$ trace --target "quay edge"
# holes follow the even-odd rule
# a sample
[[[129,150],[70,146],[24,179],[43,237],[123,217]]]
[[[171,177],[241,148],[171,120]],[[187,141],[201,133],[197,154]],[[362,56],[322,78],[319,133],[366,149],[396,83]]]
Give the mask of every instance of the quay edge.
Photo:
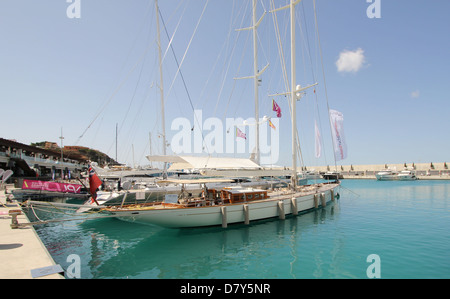
[[[0,257],[0,279],[33,279],[31,270],[38,269],[51,266],[55,266],[56,264],[35,230],[31,225],[21,228],[11,229],[12,217],[6,214],[10,210],[21,210],[20,205],[7,203],[4,190],[0,190],[0,212],[4,212],[0,216],[0,248],[1,252]],[[35,279],[64,279],[64,276],[59,274],[52,274],[44,276],[38,277]],[[29,218],[23,213],[17,217],[19,223],[29,223]]]

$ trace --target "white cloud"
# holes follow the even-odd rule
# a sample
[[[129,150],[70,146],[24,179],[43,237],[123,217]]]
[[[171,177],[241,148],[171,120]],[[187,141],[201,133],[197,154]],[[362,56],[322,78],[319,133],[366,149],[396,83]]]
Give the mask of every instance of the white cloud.
[[[419,98],[420,95],[420,91],[418,90],[414,91],[411,93],[411,98]]]
[[[360,48],[356,49],[358,50],[353,51],[345,50],[341,52],[339,58],[336,62],[336,67],[337,65],[338,72],[353,72],[355,73],[359,71],[363,66],[365,62],[364,50]]]

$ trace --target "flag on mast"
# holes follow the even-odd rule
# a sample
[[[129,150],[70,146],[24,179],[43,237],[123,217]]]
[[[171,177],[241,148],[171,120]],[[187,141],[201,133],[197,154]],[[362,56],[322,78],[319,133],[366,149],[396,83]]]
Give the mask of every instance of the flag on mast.
[[[272,123],[270,119],[268,121],[270,127],[274,129],[275,131],[276,129],[276,128],[273,123]]]
[[[321,154],[321,137],[319,129],[317,123],[316,119],[315,122],[315,156],[316,158],[320,158]]]
[[[236,137],[240,137],[244,139],[246,139],[246,134],[242,132],[239,128],[236,128]]]
[[[347,156],[347,146],[345,141],[345,137],[343,123],[344,118],[342,113],[338,111],[330,109],[330,121],[332,129],[331,130],[332,132],[334,151],[336,161],[344,160]]]
[[[278,114],[277,115],[278,118],[282,116],[281,113],[281,109],[275,101],[273,98],[272,102],[273,101],[272,105],[273,111],[274,111]]]

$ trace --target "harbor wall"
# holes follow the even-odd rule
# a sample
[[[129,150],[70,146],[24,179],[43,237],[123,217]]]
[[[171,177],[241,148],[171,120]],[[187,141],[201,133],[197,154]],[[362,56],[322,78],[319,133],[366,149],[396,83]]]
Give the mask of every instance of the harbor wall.
[[[366,178],[368,179],[375,178],[375,174],[385,169],[390,169],[396,171],[401,171],[406,169],[415,171],[416,175],[420,178],[427,179],[450,179],[450,174],[449,163],[443,162],[431,162],[429,163],[411,163],[389,164],[376,164],[354,165],[337,165],[337,171],[345,178]],[[307,170],[314,170],[323,173],[329,171],[335,171],[336,169],[335,165],[330,165],[326,166],[315,166],[307,167]]]

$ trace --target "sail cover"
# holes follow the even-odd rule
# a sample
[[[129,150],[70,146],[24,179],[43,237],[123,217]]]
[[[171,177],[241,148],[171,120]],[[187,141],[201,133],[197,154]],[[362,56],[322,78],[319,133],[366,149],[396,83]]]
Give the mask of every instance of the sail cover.
[[[344,118],[342,113],[338,111],[330,109],[330,124],[331,122],[334,151],[336,161],[344,160],[347,156],[347,146],[345,140],[344,128],[343,123]]]

